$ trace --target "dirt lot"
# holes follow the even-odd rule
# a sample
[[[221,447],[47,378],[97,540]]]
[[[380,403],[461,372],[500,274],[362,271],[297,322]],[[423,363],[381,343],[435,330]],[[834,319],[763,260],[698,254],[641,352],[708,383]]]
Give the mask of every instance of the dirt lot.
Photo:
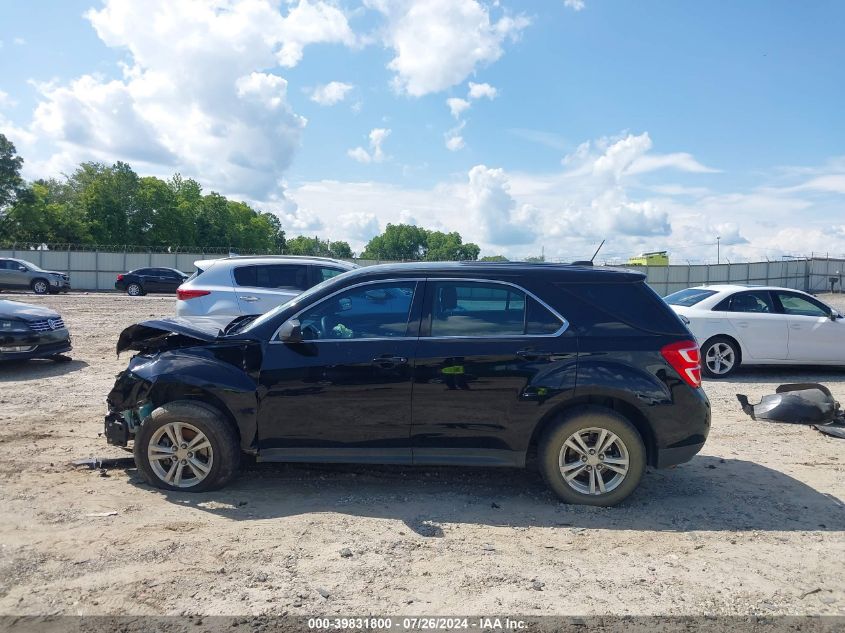
[[[61,311],[74,336],[73,363],[31,362],[0,367],[0,614],[9,614],[367,614],[571,614],[845,614],[845,444],[806,427],[753,422],[738,409],[736,391],[759,397],[784,381],[824,382],[845,401],[845,371],[789,370],[745,370],[732,380],[705,383],[714,409],[713,431],[702,454],[686,465],[647,474],[639,491],[621,507],[606,510],[558,504],[535,474],[520,471],[253,465],[228,489],[208,494],[165,493],[141,484],[134,469],[90,470],[70,468],[69,461],[90,456],[123,456],[101,438],[104,397],[128,358],[116,359],[113,348],[120,329],[138,320],[172,313],[173,298],[85,294],[46,298],[3,294],[8,298],[48,305]]]

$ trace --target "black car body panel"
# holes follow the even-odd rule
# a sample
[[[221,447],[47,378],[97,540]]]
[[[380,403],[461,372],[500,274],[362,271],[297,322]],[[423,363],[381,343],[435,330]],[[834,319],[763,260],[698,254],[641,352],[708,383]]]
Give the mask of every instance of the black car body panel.
[[[50,357],[65,353],[72,349],[70,335],[60,315],[49,308],[6,300],[0,300],[0,322],[9,323],[9,328],[0,327],[0,360],[21,360]],[[13,351],[13,348],[29,348],[22,351]]]
[[[643,436],[650,464],[661,467],[688,460],[701,448],[710,428],[710,407],[703,390],[689,386],[661,355],[663,345],[692,338],[678,317],[645,286],[643,274],[610,269],[530,264],[433,263],[376,266],[353,271],[319,285],[265,315],[226,328],[188,319],[145,322],[122,332],[117,350],[139,350],[109,396],[110,416],[136,416],[135,425],[144,421],[138,410],[178,398],[194,398],[217,406],[238,429],[242,449],[268,461],[314,461],[523,466],[548,421],[575,407],[598,405],[617,410],[634,424]],[[516,287],[524,302],[541,302],[545,312],[562,318],[561,328],[536,335],[488,336],[433,336],[437,317],[433,296],[438,284],[462,283]],[[373,284],[401,284],[415,288],[404,300],[409,304],[406,329],[386,337],[287,341],[275,339],[278,329],[291,318],[304,319],[338,293]],[[121,433],[109,438],[121,443]]]

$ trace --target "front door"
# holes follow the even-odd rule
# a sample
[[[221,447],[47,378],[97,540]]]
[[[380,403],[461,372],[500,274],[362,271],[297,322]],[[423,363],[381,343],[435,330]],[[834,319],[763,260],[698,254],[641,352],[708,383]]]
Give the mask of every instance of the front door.
[[[789,359],[802,362],[829,362],[833,361],[845,363],[845,319],[832,320],[830,308],[810,297],[786,291],[776,291],[775,294],[782,308],[788,329],[788,345]]]
[[[414,280],[367,283],[340,291],[299,312],[303,343],[271,342],[267,345],[260,377],[259,446],[262,459],[292,461],[385,462],[409,463],[411,459],[409,439],[411,416],[412,368],[417,340],[422,284]]]
[[[782,360],[787,358],[787,324],[782,314],[776,309],[769,291],[760,290],[756,291],[744,291],[734,294],[725,302],[726,316],[732,326],[739,336],[749,357],[745,359],[748,363],[754,360]]]
[[[575,389],[577,352],[577,338],[564,330],[567,322],[531,295],[510,284],[487,282],[438,280],[430,279],[427,284],[422,330],[417,352],[413,398],[412,442],[414,463],[469,463],[500,465],[520,465],[534,426],[543,415],[543,404],[563,391]]]

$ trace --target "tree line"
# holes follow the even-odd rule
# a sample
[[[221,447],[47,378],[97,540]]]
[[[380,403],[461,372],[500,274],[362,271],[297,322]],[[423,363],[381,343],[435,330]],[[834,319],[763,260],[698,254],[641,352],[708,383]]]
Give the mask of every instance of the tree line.
[[[355,256],[348,243],[305,236],[287,238],[278,215],[254,209],[244,202],[229,199],[215,192],[205,193],[198,181],[176,174],[166,181],[152,176],[140,176],[126,163],[119,161],[111,165],[95,162],[83,162],[71,173],[59,178],[38,179],[27,183],[21,176],[23,161],[10,141],[0,133],[0,242],[69,243],[84,245],[129,245],[154,247],[177,246],[184,248],[228,247],[234,250],[346,258]],[[478,260],[480,249],[477,244],[464,243],[459,233],[428,230],[414,225],[388,224],[384,232],[369,241],[360,255],[362,259],[389,260]]]

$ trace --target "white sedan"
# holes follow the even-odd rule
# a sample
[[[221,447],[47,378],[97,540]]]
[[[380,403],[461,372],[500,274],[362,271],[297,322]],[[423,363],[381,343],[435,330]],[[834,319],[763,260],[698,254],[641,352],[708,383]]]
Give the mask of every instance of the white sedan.
[[[807,293],[785,288],[730,285],[712,285],[681,290],[665,297],[665,301],[679,314],[701,346],[702,369],[710,378],[727,376],[741,365],[845,365],[845,318],[834,309]]]

